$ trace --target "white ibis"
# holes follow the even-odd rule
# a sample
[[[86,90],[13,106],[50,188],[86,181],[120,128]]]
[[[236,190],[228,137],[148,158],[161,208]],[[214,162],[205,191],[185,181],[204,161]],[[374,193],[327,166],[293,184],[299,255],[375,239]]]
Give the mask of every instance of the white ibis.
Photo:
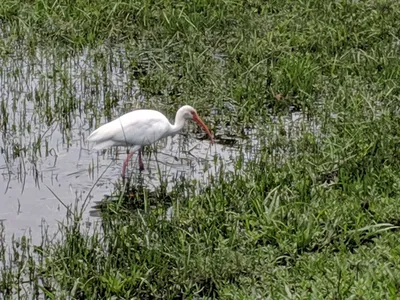
[[[141,154],[141,148],[142,146],[151,144],[165,137],[178,133],[183,127],[187,119],[192,120],[198,123],[209,136],[213,144],[213,138],[211,133],[208,128],[200,118],[193,107],[185,105],[178,110],[175,117],[175,122],[173,126],[163,114],[155,110],[141,109],[130,112],[108,123],[103,125],[90,134],[87,140],[96,143],[93,149],[98,150],[114,146],[133,146],[132,151],[127,157],[124,162],[122,172],[124,178],[127,164],[134,152],[138,151],[139,165],[140,170],[144,170]]]

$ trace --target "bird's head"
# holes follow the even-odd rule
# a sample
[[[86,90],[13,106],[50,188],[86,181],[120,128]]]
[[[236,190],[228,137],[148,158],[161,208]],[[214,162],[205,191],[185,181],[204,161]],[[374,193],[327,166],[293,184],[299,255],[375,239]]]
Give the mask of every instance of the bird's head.
[[[178,115],[179,114],[185,119],[192,120],[199,124],[202,128],[209,136],[211,140],[211,143],[213,143],[213,137],[211,133],[208,128],[200,118],[198,115],[196,110],[192,107],[188,105],[184,105],[186,106],[182,106],[178,111]]]
[[[184,105],[186,106],[182,106],[178,111],[183,118],[189,120],[193,120],[193,118],[196,114],[197,116],[197,111],[192,107],[188,105]]]

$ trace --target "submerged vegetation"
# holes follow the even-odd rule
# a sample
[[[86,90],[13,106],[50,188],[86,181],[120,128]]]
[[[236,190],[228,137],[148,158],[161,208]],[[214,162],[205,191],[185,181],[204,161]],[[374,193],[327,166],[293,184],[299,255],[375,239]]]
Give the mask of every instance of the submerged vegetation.
[[[47,127],[57,123],[65,136],[65,147],[69,147],[71,124],[83,111],[96,117],[89,125],[91,131],[105,118],[110,119],[134,106],[155,108],[172,115],[181,104],[193,105],[215,134],[217,143],[224,143],[227,135],[241,154],[231,162],[224,162],[213,150],[215,174],[205,173],[207,185],[182,177],[169,186],[161,178],[158,186],[150,191],[135,174],[125,187],[116,179],[115,192],[100,205],[101,226],[87,230],[83,228],[80,207],[71,208],[55,240],[43,233],[43,243],[33,245],[27,236],[8,245],[0,238],[0,297],[9,298],[45,295],[48,299],[103,299],[212,297],[228,299],[281,298],[346,298],[352,296],[369,299],[397,298],[399,294],[400,258],[400,113],[399,109],[400,51],[400,3],[393,1],[214,1],[210,0],[180,1],[50,0],[32,1],[3,0],[0,6],[0,54],[2,62],[23,55],[35,66],[38,51],[53,53],[52,62],[29,100]],[[18,130],[8,122],[19,99],[2,98],[0,102],[1,153],[11,161],[27,150],[43,156],[53,153],[41,141],[42,136],[32,138],[34,147],[6,142],[9,133],[25,135],[35,131],[23,122]],[[82,70],[84,96],[76,94],[72,82],[80,80],[68,73],[68,55],[89,51],[102,80],[91,82]],[[127,77],[120,90],[103,78],[117,72],[111,61],[116,56],[126,58],[118,70]],[[1,69],[1,79],[12,72],[7,82],[19,77],[26,68]],[[282,118],[295,113],[300,116],[289,125]],[[103,90],[101,99],[92,99]]]

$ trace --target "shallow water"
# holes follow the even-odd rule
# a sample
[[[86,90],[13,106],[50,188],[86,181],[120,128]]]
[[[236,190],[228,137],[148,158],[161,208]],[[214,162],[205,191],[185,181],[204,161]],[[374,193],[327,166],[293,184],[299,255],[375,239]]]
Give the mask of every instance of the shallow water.
[[[31,57],[27,58],[23,51],[16,50],[14,54],[0,60],[0,94],[2,101],[0,157],[0,187],[3,194],[0,198],[0,219],[4,222],[6,235],[19,237],[24,234],[30,233],[34,242],[39,242],[42,234],[41,228],[45,223],[50,233],[57,231],[57,221],[62,221],[66,214],[66,209],[59,199],[66,205],[84,201],[90,191],[89,200],[94,203],[113,191],[114,183],[119,179],[123,160],[127,155],[121,147],[117,156],[114,150],[102,155],[92,151],[85,139],[94,128],[131,109],[143,106],[143,97],[138,94],[138,90],[129,73],[128,63],[123,51],[102,49],[71,55],[57,53],[57,49],[51,50],[39,50]],[[186,130],[184,134],[169,138],[158,144],[157,151],[143,157],[146,169],[143,173],[144,182],[150,189],[158,185],[160,181],[158,170],[171,183],[179,176],[201,180],[206,180],[206,173],[215,172],[214,157],[227,161],[234,159],[237,149],[196,139]],[[105,103],[110,101],[110,96],[116,101],[109,110],[109,118],[103,118]],[[129,172],[138,172],[136,154],[129,168]],[[89,208],[85,212],[85,218],[90,220]],[[172,113],[168,118],[173,119]]]
[[[64,220],[67,210],[63,205],[82,204],[87,196],[90,201],[83,218],[89,223],[99,220],[89,214],[92,206],[113,191],[115,182],[119,180],[123,160],[126,156],[126,149],[111,150],[104,154],[91,151],[86,138],[96,127],[132,109],[143,107],[158,107],[172,122],[175,112],[161,101],[157,103],[145,99],[137,86],[129,66],[129,55],[122,49],[116,47],[111,50],[103,47],[74,54],[58,49],[38,49],[30,55],[23,49],[16,48],[13,53],[0,59],[0,133],[2,137],[0,144],[0,189],[3,194],[0,198],[0,219],[4,223],[6,235],[19,237],[29,233],[35,243],[40,242],[44,228],[51,234],[56,232],[58,222]],[[171,187],[176,178],[184,177],[207,183],[208,175],[217,172],[222,160],[224,168],[231,169],[239,154],[244,151],[244,158],[249,160],[258,148],[260,141],[255,130],[248,132],[248,139],[242,140],[233,137],[224,145],[223,140],[210,146],[210,141],[197,139],[192,129],[196,125],[188,121],[183,133],[158,143],[156,150],[144,156],[146,170],[142,174],[144,184],[151,190],[167,179]],[[287,133],[291,134],[302,116],[299,112],[282,119]],[[138,173],[137,158],[135,154],[127,170]],[[219,129],[216,136],[223,136],[227,129]],[[271,123],[282,121],[277,118],[271,117]]]

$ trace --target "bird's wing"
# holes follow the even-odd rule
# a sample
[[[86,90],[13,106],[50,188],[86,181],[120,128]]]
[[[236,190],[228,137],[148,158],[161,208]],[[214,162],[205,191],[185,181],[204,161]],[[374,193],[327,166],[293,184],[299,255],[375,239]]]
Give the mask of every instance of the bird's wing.
[[[95,149],[97,150],[113,146],[130,146],[135,145],[140,146],[150,144],[164,137],[168,130],[170,125],[166,117],[157,111],[147,110],[138,110],[126,114],[115,120],[103,125],[92,133],[88,138],[88,140],[96,143]]]

